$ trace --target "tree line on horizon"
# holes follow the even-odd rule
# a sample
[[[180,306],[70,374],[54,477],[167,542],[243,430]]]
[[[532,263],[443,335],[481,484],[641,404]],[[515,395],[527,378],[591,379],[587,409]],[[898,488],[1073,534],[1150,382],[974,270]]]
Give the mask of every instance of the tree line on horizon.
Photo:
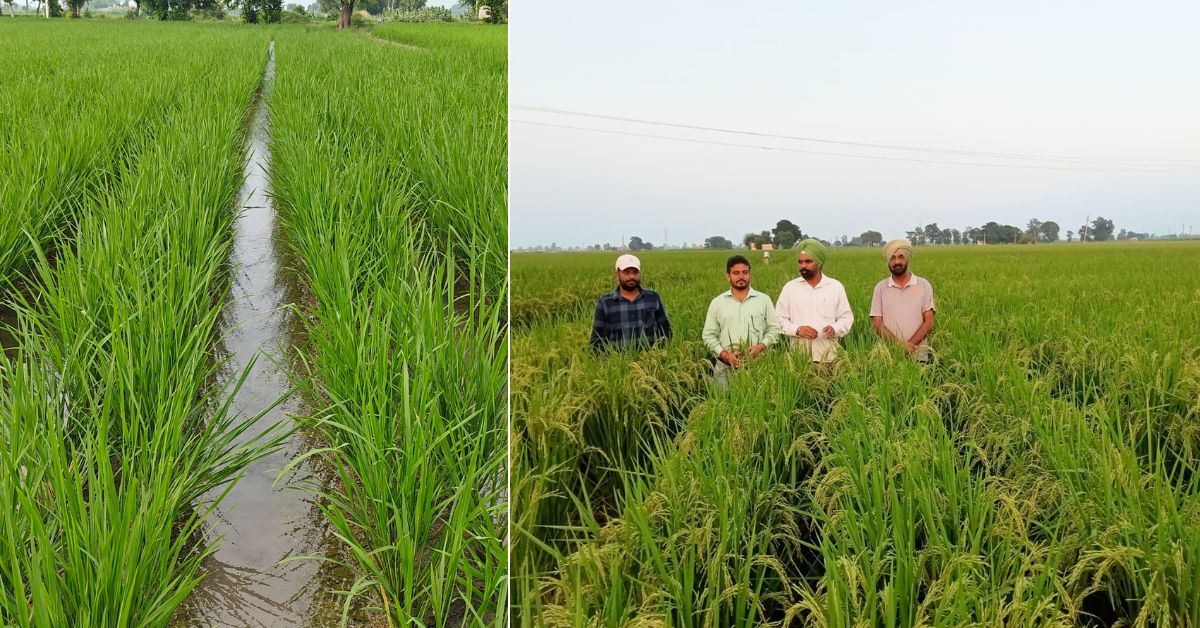
[[[1056,221],[1044,221],[1034,218],[1023,228],[990,221],[981,226],[968,226],[962,229],[942,228],[936,223],[917,226],[904,235],[915,245],[951,245],[980,243],[995,244],[1017,243],[1022,244],[1060,242],[1061,227]],[[814,236],[806,235],[792,220],[780,219],[774,229],[745,233],[740,243],[746,248],[757,248],[764,244],[771,244],[773,248],[790,248],[800,241]],[[1066,241],[1110,241],[1116,239],[1124,240],[1133,238],[1148,239],[1152,235],[1121,229],[1120,234],[1115,234],[1115,226],[1112,220],[1100,216],[1074,230],[1066,230]],[[867,247],[881,246],[884,240],[880,231],[868,230],[854,237],[846,235],[831,240],[816,238],[827,246]],[[705,239],[704,247],[710,249],[734,249],[734,242],[723,236],[711,236]],[[634,238],[642,245],[640,238]]]
[[[1060,225],[1056,221],[1029,220],[1024,229],[991,221],[979,227],[969,226],[962,229],[942,228],[936,223],[916,226],[904,234],[915,245],[960,245],[980,243],[989,244],[1027,244],[1060,242],[1089,242],[1140,239],[1161,239],[1154,234],[1122,229],[1117,231],[1113,220],[1102,217],[1098,217],[1074,230],[1067,230],[1063,239]],[[846,247],[881,247],[885,241],[880,231],[868,230],[854,237],[844,235],[830,240],[808,235],[798,225],[787,219],[780,219],[774,228],[744,234],[740,243],[743,248],[759,248],[764,244],[770,244],[775,249],[791,248],[801,240],[813,237],[827,246]],[[543,247],[518,248],[513,250],[533,250],[650,251],[661,247],[638,236],[633,236],[619,246],[609,243],[563,249],[553,242],[547,249]],[[724,236],[715,235],[704,239],[703,249],[727,250],[736,248],[738,244]],[[1163,239],[1193,239],[1187,233],[1163,236]]]

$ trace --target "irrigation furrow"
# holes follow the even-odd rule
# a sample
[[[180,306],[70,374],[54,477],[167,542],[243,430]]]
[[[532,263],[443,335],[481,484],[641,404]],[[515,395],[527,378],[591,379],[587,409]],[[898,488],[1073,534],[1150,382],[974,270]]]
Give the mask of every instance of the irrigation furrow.
[[[205,528],[207,542],[221,540],[200,566],[206,577],[175,619],[181,625],[200,623],[216,626],[324,626],[336,620],[338,607],[330,591],[344,589],[332,564],[300,559],[327,553],[329,527],[318,507],[297,485],[320,481],[315,459],[295,466],[276,482],[279,470],[313,446],[309,435],[293,429],[291,416],[309,414],[301,395],[294,395],[285,364],[289,353],[305,342],[294,334],[297,326],[290,321],[288,282],[294,281],[283,264],[268,173],[271,161],[268,106],[275,75],[275,53],[272,41],[249,127],[243,183],[239,194],[231,260],[234,271],[230,299],[221,322],[221,355],[225,364],[218,387],[229,388],[240,378],[245,378],[231,399],[231,411],[242,416],[257,417],[255,424],[237,437],[240,444],[281,430],[291,433],[284,447],[252,463],[227,493]],[[204,500],[213,501],[223,489],[214,489]]]

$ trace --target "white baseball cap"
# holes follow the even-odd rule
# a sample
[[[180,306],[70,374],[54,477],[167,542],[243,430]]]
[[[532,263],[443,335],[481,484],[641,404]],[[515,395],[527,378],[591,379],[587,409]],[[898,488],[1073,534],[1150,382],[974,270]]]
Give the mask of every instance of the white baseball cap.
[[[625,254],[618,257],[616,261],[616,270],[620,271],[620,270],[631,267],[640,270],[640,261],[635,255]]]

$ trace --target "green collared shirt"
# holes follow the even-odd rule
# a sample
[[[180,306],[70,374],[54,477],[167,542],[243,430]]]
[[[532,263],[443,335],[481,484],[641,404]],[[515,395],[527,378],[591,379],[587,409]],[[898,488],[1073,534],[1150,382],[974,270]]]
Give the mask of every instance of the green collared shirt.
[[[710,303],[703,332],[703,339],[707,348],[715,356],[736,346],[747,348],[759,343],[770,346],[778,339],[781,331],[771,299],[765,294],[750,288],[747,297],[742,301],[738,301],[729,290],[715,297]]]

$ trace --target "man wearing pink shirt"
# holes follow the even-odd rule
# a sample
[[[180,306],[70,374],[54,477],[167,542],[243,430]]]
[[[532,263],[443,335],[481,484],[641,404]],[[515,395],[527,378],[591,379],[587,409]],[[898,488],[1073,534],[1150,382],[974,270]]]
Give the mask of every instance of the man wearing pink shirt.
[[[908,240],[891,240],[884,246],[884,253],[890,272],[890,276],[879,282],[874,289],[870,314],[875,331],[882,338],[902,344],[907,352],[920,362],[927,363],[930,359],[928,336],[934,325],[935,310],[933,288],[927,280],[911,273],[907,267],[912,257],[912,246]]]

